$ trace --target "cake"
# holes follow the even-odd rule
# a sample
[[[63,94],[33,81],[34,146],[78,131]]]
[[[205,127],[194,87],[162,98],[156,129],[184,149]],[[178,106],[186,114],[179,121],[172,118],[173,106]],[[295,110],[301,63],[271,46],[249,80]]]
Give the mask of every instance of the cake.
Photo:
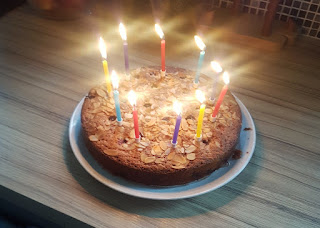
[[[233,154],[239,137],[241,126],[241,111],[232,94],[227,92],[215,121],[210,118],[214,105],[209,100],[212,83],[209,77],[201,75],[198,89],[207,93],[205,102],[206,106],[202,132],[202,138],[199,142],[195,137],[200,106],[200,102],[195,97],[195,89],[193,84],[194,72],[184,69],[167,66],[165,78],[160,76],[160,67],[142,67],[131,72],[131,78],[128,82],[124,78],[120,78],[119,92],[120,96],[120,104],[123,121],[119,124],[116,119],[114,100],[112,96],[108,95],[105,85],[96,86],[90,90],[84,101],[81,114],[81,118],[84,140],[89,151],[98,163],[104,168],[110,172],[126,179],[148,185],[164,186],[185,184],[203,178],[223,166]],[[130,90],[134,90],[137,95],[137,108],[139,120],[140,142],[136,141],[133,127],[132,108],[127,97]],[[176,121],[177,115],[173,110],[172,103],[177,100],[183,104],[182,111],[182,118],[177,144],[174,148],[171,142]],[[217,92],[221,91],[219,86]]]

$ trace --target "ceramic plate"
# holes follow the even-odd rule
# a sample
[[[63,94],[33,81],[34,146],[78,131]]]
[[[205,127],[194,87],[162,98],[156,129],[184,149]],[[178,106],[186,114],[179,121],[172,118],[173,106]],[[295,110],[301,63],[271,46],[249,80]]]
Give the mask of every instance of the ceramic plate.
[[[236,147],[242,151],[241,159],[229,161],[229,166],[221,168],[207,177],[197,181],[192,182],[188,184],[168,187],[157,187],[138,184],[113,175],[104,169],[96,162],[87,149],[82,138],[81,115],[81,110],[84,99],[84,97],[76,107],[71,118],[69,128],[69,136],[71,147],[77,159],[87,172],[96,179],[107,186],[123,193],[138,197],[159,200],[169,200],[187,198],[199,195],[216,189],[226,184],[237,176],[246,166],[250,160],[254,151],[256,139],[256,133],[254,123],[250,114],[247,109],[240,100],[236,98],[242,113],[242,126],[239,143]],[[252,128],[248,131],[244,131],[243,128]]]

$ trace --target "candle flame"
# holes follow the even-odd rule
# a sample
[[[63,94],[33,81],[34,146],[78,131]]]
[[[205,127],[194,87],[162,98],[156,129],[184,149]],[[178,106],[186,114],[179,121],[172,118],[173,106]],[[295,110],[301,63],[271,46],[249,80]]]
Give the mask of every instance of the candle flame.
[[[119,29],[120,35],[123,41],[127,40],[126,29],[124,25],[122,24],[124,23],[120,23],[119,25]]]
[[[180,102],[176,101],[173,103],[173,107],[174,111],[178,114],[176,115],[180,115],[182,111],[182,104]]]
[[[220,64],[216,61],[211,61],[211,66],[213,70],[217,73],[223,72],[221,71],[223,70]]]
[[[230,80],[230,77],[228,72],[224,72],[223,75],[223,79],[225,84],[229,84]]]
[[[102,58],[106,59],[107,57],[106,46],[104,41],[102,37],[100,37],[99,44],[99,48]]]
[[[194,38],[197,45],[200,49],[201,50],[203,50],[201,51],[205,50],[206,46],[202,40],[199,36],[195,35]]]
[[[112,70],[111,77],[111,79],[112,85],[115,90],[118,89],[119,85],[119,79],[117,74],[115,70]]]
[[[164,36],[164,34],[160,26],[161,25],[155,24],[155,29],[157,33],[160,37],[162,40]]]
[[[133,90],[129,90],[131,91],[128,93],[128,99],[131,105],[134,106],[136,105],[136,95],[134,91]]]
[[[199,90],[196,90],[196,97],[202,104],[205,100],[205,96],[203,92]]]

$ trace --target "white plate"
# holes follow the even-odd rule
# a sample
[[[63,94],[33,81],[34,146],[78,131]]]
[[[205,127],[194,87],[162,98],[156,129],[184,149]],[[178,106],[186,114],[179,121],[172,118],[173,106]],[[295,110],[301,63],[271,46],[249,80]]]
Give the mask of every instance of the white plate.
[[[76,107],[71,118],[69,128],[69,136],[71,147],[77,159],[87,172],[93,176],[96,179],[107,186],[123,193],[138,197],[150,199],[163,200],[181,199],[196,196],[216,189],[226,184],[237,176],[246,166],[250,160],[254,151],[256,139],[256,133],[254,123],[250,114],[247,109],[240,100],[236,98],[242,113],[242,127],[240,135],[240,140],[237,148],[242,151],[241,159],[229,161],[230,165],[219,169],[207,177],[197,181],[195,181],[185,185],[166,187],[157,187],[138,184],[113,175],[101,167],[90,154],[86,147],[82,138],[81,115],[81,110],[84,99],[84,97]],[[242,130],[245,128],[250,128],[253,130],[246,131]]]

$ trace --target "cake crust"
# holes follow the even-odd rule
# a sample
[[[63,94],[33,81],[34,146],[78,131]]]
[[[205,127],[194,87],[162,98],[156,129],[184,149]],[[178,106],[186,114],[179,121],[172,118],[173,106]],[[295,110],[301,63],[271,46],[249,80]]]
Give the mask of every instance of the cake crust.
[[[197,120],[199,112],[200,102],[195,99],[195,89],[193,85],[194,72],[179,68],[168,67],[166,77],[160,78],[160,67],[144,67],[133,71],[130,82],[120,78],[121,83],[119,88],[121,109],[123,121],[121,127],[116,121],[113,97],[109,96],[104,85],[91,89],[83,104],[81,116],[84,140],[90,152],[100,165],[114,174],[130,180],[149,185],[158,185],[163,186],[184,184],[205,177],[225,164],[233,154],[239,135],[241,127],[241,114],[240,109],[231,93],[227,93],[222,104],[216,122],[211,122],[210,117],[214,105],[206,101],[206,107],[201,142],[195,139]],[[133,127],[132,108],[127,99],[127,93],[132,89],[138,94],[137,106],[141,139],[140,143],[135,142]],[[172,103],[177,100],[183,103],[182,122],[180,128],[177,147],[173,148],[171,142],[177,114],[172,111]],[[199,90],[208,91],[207,98],[211,93],[211,80],[205,76],[201,74]]]

